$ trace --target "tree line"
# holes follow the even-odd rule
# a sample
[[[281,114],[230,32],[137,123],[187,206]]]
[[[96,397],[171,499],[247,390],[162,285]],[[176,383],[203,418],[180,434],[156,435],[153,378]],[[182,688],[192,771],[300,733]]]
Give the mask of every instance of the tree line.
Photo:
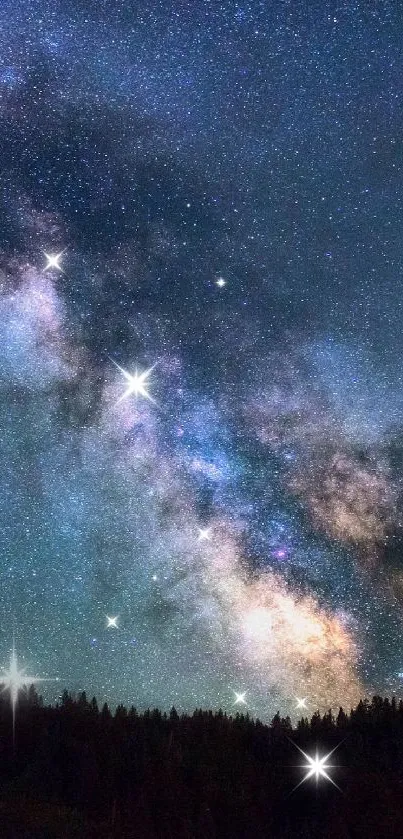
[[[153,708],[144,712],[119,705],[113,713],[106,703],[100,709],[95,698],[88,700],[84,692],[75,697],[65,691],[57,706],[45,706],[33,687],[19,701],[14,739],[10,704],[5,692],[0,699],[0,833],[6,839],[52,839],[83,837],[102,839],[279,839],[353,839],[357,837],[399,839],[403,836],[403,702],[376,696],[370,701],[364,700],[350,711],[329,712],[302,719],[295,725],[277,712],[269,726],[242,713],[232,717],[221,711],[195,710],[193,714],[178,714],[174,707],[168,714]],[[326,779],[310,778],[300,784],[307,772],[307,760],[299,749],[308,756],[330,754],[327,772],[337,786]]]

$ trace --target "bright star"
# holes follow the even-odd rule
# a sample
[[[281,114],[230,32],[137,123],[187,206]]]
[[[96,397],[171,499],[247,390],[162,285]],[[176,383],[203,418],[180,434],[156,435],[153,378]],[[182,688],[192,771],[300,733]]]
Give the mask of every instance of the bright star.
[[[319,757],[318,752],[316,752],[315,757],[312,757],[306,753],[295,743],[294,744],[306,759],[307,763],[301,767],[308,771],[301,781],[294,789],[296,789],[303,783],[314,776],[317,784],[320,778],[324,778],[334,785],[338,789],[340,789],[328,773],[328,770],[335,767],[328,763],[328,760],[335,750],[339,747],[340,743],[326,755]]]
[[[211,539],[211,528],[199,528],[199,541],[207,541]]]
[[[45,271],[50,270],[54,270],[63,271],[63,270],[59,263],[64,251],[57,254],[49,254],[44,252],[45,257],[47,258],[48,262],[43,270]]]
[[[219,288],[223,288],[226,284],[226,280],[221,276],[216,279],[216,284]]]
[[[112,628],[110,627],[117,628],[118,628],[117,621],[119,616],[117,616],[111,617],[107,616],[107,628]]]
[[[234,691],[235,695],[235,700],[234,704],[247,704],[245,699],[246,693],[246,691],[242,693],[237,693],[239,692]]]
[[[118,404],[133,395],[137,397],[139,395],[150,400],[150,401],[154,402],[147,389],[147,380],[150,374],[156,365],[155,364],[147,370],[141,373],[138,372],[136,367],[134,375],[131,374],[123,368],[112,359],[111,359],[113,363],[126,379],[128,383],[128,387],[116,404]]]
[[[296,701],[297,703],[295,708],[296,710],[303,709],[307,709],[308,707],[306,703],[307,697],[301,698],[296,697]]]
[[[44,681],[54,681],[56,680],[43,678],[35,676],[30,676],[25,674],[25,669],[19,669],[14,643],[13,644],[10,660],[10,665],[8,670],[4,670],[0,675],[0,684],[3,684],[2,692],[9,690],[12,709],[13,721],[13,738],[15,735],[15,719],[19,693],[28,687],[36,683]]]

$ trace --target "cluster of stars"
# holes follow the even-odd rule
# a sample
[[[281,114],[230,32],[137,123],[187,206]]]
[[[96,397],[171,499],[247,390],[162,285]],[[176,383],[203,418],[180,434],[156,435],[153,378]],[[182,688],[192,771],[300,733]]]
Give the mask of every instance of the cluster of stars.
[[[249,583],[242,580],[238,564],[238,549],[226,524],[230,519],[220,521],[214,509],[207,512],[212,522],[218,521],[218,528],[207,523],[198,526],[198,521],[206,518],[206,509],[200,518],[195,507],[192,513],[191,523],[195,544],[188,543],[187,551],[196,553],[201,571],[200,579],[216,591],[222,616],[230,616],[228,642],[241,645],[246,666],[266,666],[275,646],[277,661],[281,655],[289,668],[285,673],[283,690],[292,695],[296,681],[293,671],[301,656],[318,658],[318,649],[323,658],[331,645],[343,652],[342,659],[335,657],[336,666],[342,670],[342,678],[349,678],[348,670],[344,673],[347,646],[343,635],[337,636],[330,622],[312,611],[312,602],[307,599],[305,604],[282,591],[278,579],[263,577]],[[114,400],[115,386],[105,392],[110,394],[106,404],[108,428],[112,428],[116,440],[121,425],[125,456],[133,466],[142,454],[140,445],[126,441],[125,430],[132,427],[132,417],[138,417],[136,402],[143,400],[154,403],[158,414],[162,413],[151,395],[152,373],[156,367],[156,363],[143,370],[135,366],[134,373],[108,356],[125,383],[125,390]],[[219,487],[232,478],[229,458],[225,451],[220,452],[220,460],[215,463],[214,448],[210,442],[210,452],[197,458],[189,458],[190,462],[202,464],[203,481],[214,482]],[[160,473],[163,477],[156,480],[155,465],[145,471],[148,483],[154,485],[147,492],[150,507],[159,503],[158,497],[174,487],[177,498],[182,499],[181,491],[164,466]],[[111,606],[106,602],[103,607],[107,612],[105,628],[115,637],[115,630],[121,630],[115,639],[123,646],[126,642],[123,636],[129,629],[131,621],[123,604],[115,599],[114,605],[125,617],[121,627],[118,613],[110,611]],[[152,586],[155,608],[159,607],[169,588],[170,573],[153,573],[154,558],[145,579],[159,586]],[[44,270],[62,271],[61,258],[66,251],[46,252],[47,263]],[[278,532],[277,547],[269,547],[277,558],[287,559],[289,552],[282,544],[286,534]],[[199,422],[205,441],[210,434],[210,421],[201,414]],[[235,693],[235,705],[246,705],[247,691]],[[236,662],[231,679],[245,678]],[[189,533],[187,517],[179,516],[178,535],[185,524]],[[115,413],[109,411],[110,404],[118,407],[126,402],[125,410]],[[307,710],[306,698],[297,702],[296,710]],[[210,605],[204,604],[199,614],[209,616]],[[144,412],[144,423],[149,423],[155,412]],[[236,495],[228,496],[231,507],[236,510]],[[178,458],[175,467],[183,468],[184,461]],[[147,514],[147,504],[144,500],[143,516]],[[182,452],[188,446],[185,436]],[[105,637],[100,643],[106,646],[108,642]],[[159,363],[162,367],[166,363],[162,357]],[[322,683],[329,678],[327,670]],[[132,444],[134,457],[129,456]],[[250,670],[247,678],[254,679]],[[57,283],[54,276],[51,287]],[[154,447],[159,460],[158,447]],[[214,634],[214,629],[209,627],[208,631]],[[201,543],[199,552],[196,543]]]

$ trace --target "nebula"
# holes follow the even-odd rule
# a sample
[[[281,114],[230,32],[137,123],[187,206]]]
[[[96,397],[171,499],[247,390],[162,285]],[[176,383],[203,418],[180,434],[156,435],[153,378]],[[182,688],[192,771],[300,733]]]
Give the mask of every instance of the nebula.
[[[335,17],[319,5],[314,20],[287,4],[251,2],[241,10],[228,1],[185,5],[177,15],[171,5],[147,0],[137,15],[130,6],[57,0],[53,12],[43,0],[5,0],[0,9],[0,395],[1,664],[7,669],[14,636],[17,667],[42,676],[44,697],[55,702],[62,688],[96,694],[100,701],[192,710],[196,705],[262,716],[295,714],[297,697],[305,697],[309,711],[356,701],[361,694],[401,691],[403,413],[401,299],[402,170],[399,156],[401,24],[394,10],[342,4]]]

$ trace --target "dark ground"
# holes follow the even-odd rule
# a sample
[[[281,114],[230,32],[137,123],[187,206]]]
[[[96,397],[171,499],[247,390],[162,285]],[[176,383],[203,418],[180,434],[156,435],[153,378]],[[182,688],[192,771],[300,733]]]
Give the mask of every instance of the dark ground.
[[[0,707],[0,835],[6,839],[55,839],[61,837],[87,837],[101,839],[259,839],[297,837],[301,839],[355,839],[359,837],[397,839],[403,836],[403,703],[374,696],[372,703],[362,702],[348,716],[341,709],[337,717],[315,714],[310,721],[302,720],[294,731],[289,720],[275,716],[270,727],[241,715],[231,719],[222,713],[197,711],[191,716],[179,716],[173,708],[169,716],[154,710],[142,714],[121,707],[112,715],[106,705],[100,712],[94,699],[89,703],[84,694],[73,700],[66,692],[59,707],[44,707],[32,689],[29,698],[19,703],[15,747],[13,747],[10,706],[4,699]],[[306,761],[295,744],[310,754],[325,754],[340,744],[328,761],[334,768],[327,770],[340,789],[327,781],[311,779],[294,789],[306,773]]]

